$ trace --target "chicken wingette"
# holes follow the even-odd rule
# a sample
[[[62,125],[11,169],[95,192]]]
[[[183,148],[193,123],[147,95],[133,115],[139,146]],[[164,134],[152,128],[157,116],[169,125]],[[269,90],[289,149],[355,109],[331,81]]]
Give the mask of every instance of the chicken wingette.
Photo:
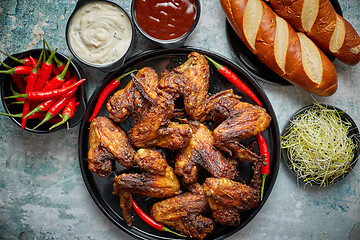
[[[126,134],[120,127],[115,124],[109,119],[105,117],[99,116],[92,120],[90,126],[89,135],[89,139],[90,147],[88,153],[88,169],[102,177],[106,176],[111,174],[113,169],[113,161],[116,161],[120,164],[126,167],[132,167],[135,163],[134,159],[133,159],[135,151],[131,145]]]

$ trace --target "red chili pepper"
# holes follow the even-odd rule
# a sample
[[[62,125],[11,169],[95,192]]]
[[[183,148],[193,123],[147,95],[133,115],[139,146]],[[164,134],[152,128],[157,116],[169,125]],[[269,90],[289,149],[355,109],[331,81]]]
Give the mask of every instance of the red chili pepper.
[[[11,75],[10,75],[12,79],[12,80],[15,84],[20,93],[25,93],[26,89],[25,83],[21,76],[19,75],[13,74]]]
[[[5,51],[0,50],[1,54],[2,53],[11,59],[17,62],[26,66],[32,66],[30,59],[31,58],[28,58],[20,59],[13,56],[4,52]]]
[[[214,60],[207,56],[205,56],[215,67],[218,71],[221,74],[229,81],[234,84],[237,88],[246,94],[250,97],[260,106],[263,106],[257,97],[235,74],[226,67],[218,63]]]
[[[31,101],[45,101],[51,99],[56,98],[66,93],[82,84],[87,79],[82,79],[78,81],[67,87],[59,89],[57,89],[45,92],[40,91],[32,92],[25,94],[21,94],[12,96],[4,97],[4,99],[8,99],[22,97],[27,99]]]
[[[32,72],[33,67],[29,66],[25,66],[21,65],[19,66],[18,66],[11,68],[7,70],[0,70],[0,75],[1,73],[6,74],[13,74],[22,75],[26,75],[30,74],[31,70]]]
[[[64,69],[61,73],[50,80],[41,90],[42,91],[47,91],[59,88],[64,82],[65,80],[65,74],[68,68],[72,58],[72,56],[71,55]]]
[[[66,65],[61,61],[56,58],[56,56],[54,56],[54,60],[56,64],[56,66],[59,72],[62,72],[65,68]],[[68,69],[65,74],[65,78],[68,79],[70,79],[72,74],[71,73]],[[44,42],[47,46],[48,49],[52,54],[53,52],[50,47],[46,40],[45,39],[43,40]]]
[[[73,95],[75,95],[77,88],[75,88],[65,94],[56,101],[50,108],[46,114],[45,118],[36,126],[32,129],[34,130],[46,122],[58,115],[60,112],[66,105],[71,99]]]
[[[53,130],[52,129],[57,127],[63,124],[68,122],[68,120],[72,118],[75,112],[76,106],[76,94],[74,94],[70,100],[66,105],[63,110],[61,116],[62,120],[58,123],[53,125],[53,126],[49,128],[49,130]]]
[[[28,80],[26,86],[26,93],[30,93],[34,91],[37,79],[39,74],[38,73],[38,69],[40,62],[39,60],[36,65],[33,69],[29,75]],[[31,101],[27,100],[25,100],[23,108],[23,112],[21,124],[21,129],[24,131],[27,120],[25,117],[28,113],[30,109],[31,103]],[[30,56],[30,60],[33,61],[35,60]],[[41,59],[43,52],[43,51],[42,50],[40,57]]]
[[[95,105],[93,113],[89,119],[89,123],[90,122],[96,117],[102,106],[105,101],[110,93],[118,87],[120,83],[120,80],[130,74],[138,70],[133,70],[129,72],[122,75],[117,78],[113,79],[103,90],[98,98],[96,105]]]
[[[256,138],[259,146],[260,154],[261,156],[265,156],[265,163],[261,168],[262,179],[261,194],[261,200],[263,199],[263,195],[266,177],[269,173],[270,169],[270,159],[268,147],[266,141],[262,135],[261,133],[260,133],[256,135]]]
[[[144,212],[142,210],[138,205],[134,199],[132,199],[132,205],[135,211],[140,217],[143,221],[144,221],[149,225],[155,229],[160,231],[164,231],[172,233],[181,237],[188,237],[185,235],[183,235],[173,231],[169,229],[165,226],[162,224],[158,223],[150,217]]]
[[[46,84],[50,77],[52,70],[52,65],[53,58],[57,50],[58,49],[56,49],[43,64],[41,70],[41,74],[40,72],[39,77],[35,87],[35,91],[40,91]]]
[[[53,98],[42,102],[30,112],[24,117],[27,118],[34,113],[40,112],[44,112],[48,110],[57,100],[59,98]],[[74,82],[76,82],[77,77],[76,77],[67,81],[63,84],[61,88],[64,88],[69,86]]]

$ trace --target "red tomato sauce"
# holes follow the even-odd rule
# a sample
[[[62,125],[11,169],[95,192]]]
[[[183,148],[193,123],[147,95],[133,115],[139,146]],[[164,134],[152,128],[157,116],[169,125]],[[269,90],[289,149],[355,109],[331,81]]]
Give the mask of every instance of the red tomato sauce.
[[[197,10],[195,0],[137,0],[135,3],[135,13],[138,24],[144,32],[157,39],[164,40],[169,40],[178,38],[182,36],[190,30],[195,21]]]

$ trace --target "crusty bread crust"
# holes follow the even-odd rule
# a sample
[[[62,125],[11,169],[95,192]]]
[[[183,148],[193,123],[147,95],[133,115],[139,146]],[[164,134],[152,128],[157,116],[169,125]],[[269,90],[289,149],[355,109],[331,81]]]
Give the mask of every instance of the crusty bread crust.
[[[360,60],[360,38],[358,34],[351,24],[342,17],[338,15],[329,0],[264,0],[269,2],[273,10],[288,22],[298,31],[306,33],[308,37],[314,41],[323,51],[334,56],[344,63],[351,65],[356,65]],[[313,22],[312,20],[314,16],[316,17]],[[333,42],[336,45],[332,45]]]
[[[260,0],[220,0],[221,5],[232,27],[244,44],[267,66],[276,73],[294,85],[306,91],[322,96],[329,96],[335,93],[337,89],[337,74],[334,65],[318,47],[314,44],[311,48],[316,50],[320,60],[315,62],[319,62],[319,66],[312,66],[311,69],[305,69],[304,61],[311,61],[304,52],[309,52],[303,49],[308,47],[302,44],[296,31],[286,22],[288,29],[288,36],[282,36],[287,38],[288,46],[282,46],[287,49],[283,51],[275,48],[275,41],[277,24],[276,13],[264,2]],[[244,15],[245,9],[249,1],[257,1],[257,4],[251,3],[250,6],[261,6],[261,9],[256,9],[262,13],[255,15],[261,17],[260,24],[256,35],[255,42],[252,47],[246,35],[248,31],[243,29],[250,26],[244,24]],[[285,58],[285,66],[279,65],[277,60],[283,57]],[[285,52],[286,56],[279,57],[275,57],[275,51],[278,55]],[[321,76],[321,79],[310,79],[314,76]],[[310,71],[322,71],[317,73],[307,74]],[[253,22],[256,23],[255,19]]]

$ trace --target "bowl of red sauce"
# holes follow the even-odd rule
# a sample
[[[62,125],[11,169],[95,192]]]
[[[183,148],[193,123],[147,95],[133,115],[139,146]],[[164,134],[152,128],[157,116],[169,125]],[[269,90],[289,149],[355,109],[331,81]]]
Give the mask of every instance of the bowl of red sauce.
[[[133,21],[141,34],[152,41],[165,48],[175,48],[183,46],[187,38],[194,30],[200,18],[200,0],[133,0],[132,3],[131,10]]]

